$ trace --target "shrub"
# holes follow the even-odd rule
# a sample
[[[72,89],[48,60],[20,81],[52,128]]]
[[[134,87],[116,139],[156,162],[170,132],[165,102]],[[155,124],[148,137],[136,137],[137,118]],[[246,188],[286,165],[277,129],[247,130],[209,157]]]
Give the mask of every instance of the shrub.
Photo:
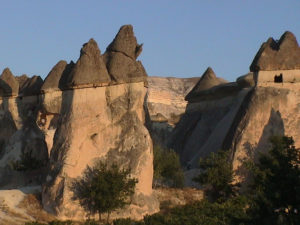
[[[122,208],[126,205],[130,203],[130,198],[134,193],[135,186],[138,181],[134,178],[130,177],[130,169],[121,169],[115,164],[109,166],[105,163],[98,161],[94,167],[87,167],[84,173],[82,178],[77,180],[73,182],[72,187],[74,194],[74,199],[78,199],[81,205],[88,211],[93,215],[97,213],[99,216],[99,220],[101,220],[101,213],[107,213],[107,223],[109,220],[109,216],[111,212],[117,209]]]
[[[183,187],[184,181],[184,177],[178,154],[172,150],[166,149],[161,148],[161,147],[156,145],[155,147],[154,145],[154,162],[153,160],[154,168],[154,182],[155,184],[159,182],[160,180],[163,183],[173,187]]]
[[[14,162],[12,162],[12,168],[15,170],[20,171],[24,171],[37,169],[42,167],[44,164],[41,160],[35,159],[37,158],[32,157],[32,152],[30,151],[28,152],[22,152],[20,160],[18,160]]]
[[[277,136],[270,138],[272,146],[268,154],[261,154],[257,163],[252,163],[251,170],[253,177],[253,184],[251,188],[253,190],[250,194],[250,198],[253,200],[249,210],[253,219],[253,223],[258,224],[300,224],[300,149],[295,148],[293,138],[284,136],[282,137]]]
[[[195,181],[205,186],[207,190],[206,193],[215,200],[223,198],[224,199],[229,198],[234,192],[234,185],[232,185],[233,177],[232,163],[229,159],[229,151],[219,151],[216,153],[211,153],[207,158],[201,159],[199,164],[201,169],[204,170],[198,176],[194,178],[194,182]]]

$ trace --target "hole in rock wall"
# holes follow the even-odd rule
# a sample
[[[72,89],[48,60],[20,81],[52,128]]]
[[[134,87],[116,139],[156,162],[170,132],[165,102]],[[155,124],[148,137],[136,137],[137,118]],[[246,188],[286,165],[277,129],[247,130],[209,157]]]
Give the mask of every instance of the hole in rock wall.
[[[274,80],[275,83],[282,83],[283,81],[283,77],[282,73],[279,75],[275,75]]]

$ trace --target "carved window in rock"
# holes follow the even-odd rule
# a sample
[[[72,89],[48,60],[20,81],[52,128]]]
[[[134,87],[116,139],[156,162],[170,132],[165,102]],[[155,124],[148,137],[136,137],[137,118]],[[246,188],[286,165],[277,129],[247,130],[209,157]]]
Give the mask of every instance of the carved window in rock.
[[[274,80],[275,83],[283,83],[283,75],[281,72],[280,75],[275,75]]]

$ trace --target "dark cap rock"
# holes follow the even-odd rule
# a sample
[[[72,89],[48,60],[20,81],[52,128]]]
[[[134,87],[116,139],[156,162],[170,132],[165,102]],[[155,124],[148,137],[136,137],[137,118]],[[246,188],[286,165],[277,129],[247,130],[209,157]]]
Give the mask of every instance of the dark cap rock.
[[[19,92],[21,88],[28,79],[30,79],[26,74],[22,74],[24,75],[18,76],[15,77],[19,84]]]
[[[110,77],[108,73],[96,41],[90,38],[89,42],[84,44],[82,48],[80,53],[80,57],[73,68],[68,78],[67,85],[70,88],[77,88],[91,86],[101,86],[102,84],[106,84],[111,81]]]
[[[18,82],[9,69],[10,68],[5,68],[2,73],[0,77],[0,88],[2,93],[0,94],[3,96],[14,96],[18,95],[19,89],[19,84]]]
[[[209,89],[215,86],[225,82],[219,78],[217,78],[214,72],[211,67],[208,67],[194,87],[186,96],[185,99],[188,101],[192,98],[200,94],[204,91]]]
[[[108,46],[106,51],[104,55],[104,61],[106,65],[109,74],[114,82],[118,83],[147,82],[147,74],[141,62],[135,60],[142,51],[142,46],[137,44],[137,41],[134,35],[133,28],[131,25],[125,25],[120,28],[118,33],[112,43]]]
[[[122,26],[112,42],[109,46],[108,46],[106,51],[111,51],[118,52],[122,53],[131,58],[135,60],[138,57],[142,50],[142,43],[140,46],[137,42],[136,38],[134,34],[132,25],[125,25],[123,26]]]
[[[129,57],[128,57],[121,53],[117,52],[108,52],[104,54],[104,61],[106,62],[106,66],[109,73],[112,78],[113,81],[117,83],[124,83],[141,82],[146,81],[147,77],[146,71],[145,70],[141,62],[140,61],[136,61]]]
[[[43,85],[43,80],[40,76],[36,76],[36,75],[26,80],[22,86],[21,85],[19,93],[24,96],[35,95],[36,95],[40,94],[42,85]]]
[[[293,33],[287,31],[281,36],[280,40],[276,41],[272,38],[269,38],[266,43],[265,41],[261,46],[254,59],[250,67],[250,71],[255,72],[255,71],[264,70],[268,71],[271,70],[283,70],[300,69],[300,48],[296,39]]]
[[[54,66],[48,74],[41,88],[41,90],[43,93],[47,92],[60,90],[59,85],[60,80],[67,66],[67,62],[63,60],[61,60]]]

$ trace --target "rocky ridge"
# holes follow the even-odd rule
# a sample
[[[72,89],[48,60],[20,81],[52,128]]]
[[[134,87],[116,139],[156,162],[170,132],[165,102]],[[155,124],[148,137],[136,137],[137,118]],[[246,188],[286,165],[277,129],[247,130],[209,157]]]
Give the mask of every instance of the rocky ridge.
[[[76,63],[61,61],[57,63],[49,73],[44,82],[37,76],[30,78],[23,76],[15,78],[8,69],[4,70],[0,80],[1,99],[0,120],[1,147],[0,158],[0,184],[2,188],[15,188],[21,186],[42,184],[42,201],[44,209],[62,219],[84,219],[85,212],[73,198],[74,193],[71,187],[74,180],[80,177],[85,169],[99,159],[118,163],[120,167],[131,167],[132,175],[139,180],[131,205],[124,210],[115,213],[115,217],[130,217],[138,219],[144,215],[153,213],[158,210],[158,203],[152,192],[153,163],[152,142],[148,131],[144,125],[145,121],[144,102],[146,91],[147,75],[141,63],[135,60],[141,52],[142,48],[137,42],[131,25],[126,25],[121,28],[113,41],[102,56],[96,42],[92,38],[83,46],[80,52],[80,56]],[[35,170],[29,173],[15,170],[25,155],[41,163],[43,167],[34,177]]]
[[[216,85],[197,93],[197,97],[189,98],[193,93],[187,95],[188,102],[186,111],[175,128],[171,135],[168,145],[179,153],[182,162],[188,169],[198,167],[199,157],[204,157],[211,153],[222,149],[231,151],[231,159],[237,180],[242,180],[246,178],[242,162],[247,159],[256,160],[259,153],[267,151],[270,147],[269,138],[274,135],[286,135],[294,137],[296,147],[300,147],[299,136],[299,120],[298,115],[300,99],[300,82],[267,83],[256,86],[252,72],[238,78],[235,82]],[[290,32],[286,32],[277,43],[275,50],[270,48],[270,41],[264,43],[256,55],[250,68],[254,71],[258,69],[290,69],[297,68],[298,63],[295,57],[298,47],[297,41],[294,36]],[[279,58],[283,59],[282,64],[278,64]],[[255,70],[254,65],[258,65]]]

